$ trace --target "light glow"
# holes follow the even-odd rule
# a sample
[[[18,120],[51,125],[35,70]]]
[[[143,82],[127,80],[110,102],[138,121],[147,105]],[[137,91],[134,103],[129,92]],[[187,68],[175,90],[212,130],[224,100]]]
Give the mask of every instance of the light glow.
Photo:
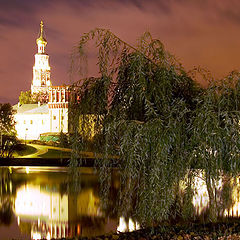
[[[236,177],[235,179],[231,179],[231,183],[230,183],[232,187],[232,197],[233,205],[229,209],[225,209],[224,214],[225,217],[240,217],[240,191],[239,193],[240,185],[240,177]]]
[[[48,231],[46,239],[49,240],[51,239],[51,236],[49,232]]]
[[[117,228],[117,232],[125,232],[127,231],[131,232],[137,230],[141,229],[140,228],[140,226],[138,222],[137,221],[135,222],[131,219],[133,218],[129,218],[128,224],[127,222],[123,216],[121,218],[120,216],[119,223],[119,224]]]
[[[193,191],[194,195],[193,193],[192,203],[195,209],[195,214],[197,215],[201,215],[209,206],[209,197],[206,182],[206,178],[205,171],[201,170],[198,170],[195,174],[195,175],[192,180],[191,187]],[[214,195],[222,190],[223,181],[223,177],[222,175],[219,179],[214,181]],[[184,193],[184,189],[186,189],[186,183],[187,175],[184,180],[180,182],[180,188]],[[211,185],[213,185],[213,182],[211,182]]]
[[[200,171],[198,175],[194,177],[193,181],[194,187],[193,185],[194,191],[194,195],[192,201],[192,203],[195,208],[197,215],[200,215],[203,211],[205,209],[209,206],[209,198],[206,184],[204,180],[204,172]]]
[[[129,220],[129,225],[128,223],[129,227],[129,230],[130,232],[135,230],[135,225],[131,218]]]
[[[41,238],[41,234],[37,232],[33,232],[35,233],[32,233],[32,239],[36,240],[40,240]]]
[[[119,221],[119,225],[117,229],[118,232],[123,232],[127,231],[127,225],[124,217],[120,217]]]

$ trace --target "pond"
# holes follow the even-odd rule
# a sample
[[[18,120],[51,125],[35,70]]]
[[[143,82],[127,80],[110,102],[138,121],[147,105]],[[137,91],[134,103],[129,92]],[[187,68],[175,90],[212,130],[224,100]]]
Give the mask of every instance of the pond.
[[[91,236],[102,235],[106,233],[129,230],[133,230],[139,228],[138,224],[133,222],[131,218],[126,221],[123,217],[118,217],[114,212],[114,193],[111,203],[103,208],[103,205],[100,199],[98,176],[93,168],[82,168],[77,170],[81,173],[77,183],[73,182],[74,178],[69,172],[67,168],[51,167],[2,167],[0,170],[1,177],[0,194],[0,233],[1,239],[37,239],[44,238],[48,239],[55,238],[81,236]],[[111,189],[117,193],[119,186],[118,173],[113,173],[113,177]]]
[[[119,201],[120,177],[119,171],[112,169],[108,199],[103,200],[100,189],[99,176],[98,172],[93,168],[81,167],[70,173],[69,169],[65,167],[0,167],[0,239],[45,239],[81,236],[85,236],[89,237],[103,235],[112,232],[117,232],[132,231],[140,228],[139,220],[134,213],[133,209],[132,202]],[[240,177],[233,177],[222,176],[215,185],[214,194],[218,205],[217,216],[220,218],[238,218],[240,214]],[[194,219],[201,218],[206,222],[209,208],[209,198],[204,175],[204,171],[198,170],[193,180],[192,189],[192,193],[190,201],[193,207],[191,212]],[[184,198],[184,193],[186,193],[186,185],[184,181],[180,181],[179,187],[180,199]],[[129,193],[124,195],[129,198]],[[179,204],[184,203],[181,199]],[[122,203],[130,203],[127,205]]]

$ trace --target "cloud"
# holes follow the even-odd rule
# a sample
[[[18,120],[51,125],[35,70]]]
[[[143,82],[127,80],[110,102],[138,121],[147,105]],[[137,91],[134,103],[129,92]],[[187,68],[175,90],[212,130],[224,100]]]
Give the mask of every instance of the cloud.
[[[240,67],[239,57],[240,53],[239,43],[240,33],[239,29],[240,21],[238,10],[240,6],[240,2],[235,0],[194,0],[147,0],[104,0],[100,1],[94,0],[73,0],[69,1],[61,0],[16,0],[6,1],[0,0],[0,64],[2,71],[0,75],[0,96],[6,97],[10,96],[14,99],[19,95],[20,91],[30,89],[34,56],[37,50],[35,41],[38,35],[40,19],[44,19],[46,37],[48,42],[47,51],[50,56],[51,74],[54,86],[69,82],[69,76],[68,71],[70,63],[70,53],[82,34],[96,27],[107,28],[132,45],[136,45],[136,39],[145,31],[150,31],[154,38],[160,39],[169,51],[181,59],[186,69],[190,69],[197,65],[206,67],[218,78],[222,77],[232,70]],[[92,57],[90,57],[89,65],[93,64]],[[90,69],[89,75],[96,73]]]

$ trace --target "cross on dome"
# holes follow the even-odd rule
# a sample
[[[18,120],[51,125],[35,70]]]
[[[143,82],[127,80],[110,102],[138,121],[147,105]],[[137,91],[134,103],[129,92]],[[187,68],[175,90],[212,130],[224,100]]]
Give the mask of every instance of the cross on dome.
[[[41,19],[40,26],[40,35],[42,38],[43,34],[43,27],[44,25],[42,20]]]
[[[47,45],[47,41],[43,36],[43,29],[44,25],[42,20],[40,23],[40,34],[39,38],[37,38],[36,42],[38,46],[38,53],[45,53],[45,46]]]

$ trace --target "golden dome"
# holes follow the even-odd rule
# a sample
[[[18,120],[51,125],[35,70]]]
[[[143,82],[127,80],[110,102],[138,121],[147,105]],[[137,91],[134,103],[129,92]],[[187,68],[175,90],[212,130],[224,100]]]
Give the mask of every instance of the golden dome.
[[[46,45],[47,44],[47,40],[43,37],[43,28],[44,24],[43,26],[43,21],[41,21],[40,26],[40,37],[36,39],[36,43],[38,44],[42,44]]]

